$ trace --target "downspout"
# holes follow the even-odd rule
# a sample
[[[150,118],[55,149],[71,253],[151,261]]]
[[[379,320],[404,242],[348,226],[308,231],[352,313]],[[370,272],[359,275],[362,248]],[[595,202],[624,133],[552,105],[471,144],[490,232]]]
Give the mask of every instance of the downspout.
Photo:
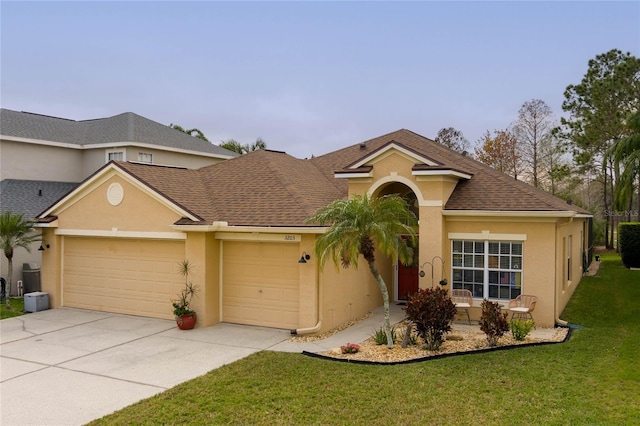
[[[559,315],[557,311],[557,301],[559,288],[557,288],[557,282],[554,286],[554,320],[556,325],[567,326],[568,322],[563,320],[559,318]],[[558,225],[556,225],[556,230],[555,234],[557,239],[558,237]],[[557,246],[558,240],[556,241],[556,254],[555,258],[557,259]],[[561,282],[565,278],[561,272]],[[561,261],[564,262],[564,257]],[[573,220],[573,217],[570,219]]]
[[[291,335],[308,334],[314,333],[320,330],[322,325],[322,294],[320,282],[319,277],[319,270],[316,265],[316,273],[317,297],[317,301],[316,305],[318,322],[314,326],[306,328],[293,329],[290,331]]]

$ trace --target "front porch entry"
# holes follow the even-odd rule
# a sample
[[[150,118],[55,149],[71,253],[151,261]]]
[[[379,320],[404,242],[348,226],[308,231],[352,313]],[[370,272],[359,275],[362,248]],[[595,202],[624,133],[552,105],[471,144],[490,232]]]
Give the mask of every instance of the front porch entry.
[[[418,261],[419,257],[418,248],[419,246],[418,241],[418,237],[416,237],[415,246],[413,246],[414,252],[414,256],[412,264],[408,265],[404,265],[399,259],[397,262],[397,266],[396,270],[397,274],[396,280],[397,284],[397,300],[407,300],[408,296],[418,291],[419,287],[419,274]],[[407,239],[404,236],[403,239]]]

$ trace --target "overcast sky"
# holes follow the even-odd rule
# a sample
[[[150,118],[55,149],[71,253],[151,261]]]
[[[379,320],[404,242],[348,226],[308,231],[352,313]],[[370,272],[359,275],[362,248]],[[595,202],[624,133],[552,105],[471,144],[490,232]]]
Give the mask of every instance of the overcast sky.
[[[434,138],[440,128],[452,126],[460,130],[473,143],[487,130],[504,129],[515,119],[522,103],[535,98],[543,99],[559,118],[566,85],[579,83],[586,72],[589,60],[613,47],[640,57],[640,2],[154,2],[0,2],[1,25],[1,107],[79,120],[111,116],[130,111],[164,124],[175,123],[187,128],[199,128],[214,144],[231,137],[245,144],[261,136],[271,148],[302,158],[321,154],[403,128]]]

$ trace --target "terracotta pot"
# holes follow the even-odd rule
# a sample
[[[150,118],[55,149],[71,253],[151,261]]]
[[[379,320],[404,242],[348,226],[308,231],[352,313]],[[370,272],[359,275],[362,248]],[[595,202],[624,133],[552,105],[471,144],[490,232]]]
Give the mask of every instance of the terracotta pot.
[[[187,314],[177,317],[176,318],[176,322],[178,326],[181,330],[188,330],[193,329],[196,323],[197,319],[197,317],[195,313],[191,314]]]

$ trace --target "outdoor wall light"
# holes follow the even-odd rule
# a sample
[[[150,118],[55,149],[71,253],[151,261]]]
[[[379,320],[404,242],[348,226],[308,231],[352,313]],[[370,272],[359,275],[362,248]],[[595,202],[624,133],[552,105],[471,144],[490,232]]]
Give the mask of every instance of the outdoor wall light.
[[[310,260],[310,255],[305,252],[303,252],[300,259],[299,259],[298,263],[307,263],[308,260]]]
[[[42,242],[40,248],[39,246],[38,251],[44,251],[46,249],[50,248],[50,245],[44,242]]]

